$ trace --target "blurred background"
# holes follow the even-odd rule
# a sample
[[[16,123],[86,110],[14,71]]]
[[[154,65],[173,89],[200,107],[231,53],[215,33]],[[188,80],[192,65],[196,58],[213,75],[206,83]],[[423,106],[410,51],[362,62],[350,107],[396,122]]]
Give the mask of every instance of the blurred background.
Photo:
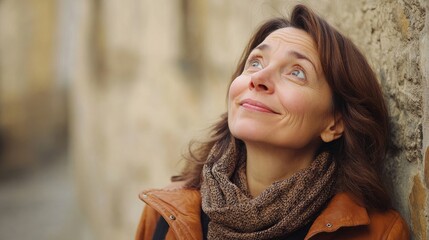
[[[255,28],[266,18],[288,15],[296,0],[263,0],[124,0],[118,1],[84,0],[0,0],[0,239],[132,239],[143,207],[137,195],[142,189],[165,186],[169,181],[169,177],[180,170],[182,153],[186,152],[189,140],[204,136],[208,127],[225,111],[227,90],[231,75],[243,49]],[[429,39],[428,1],[423,0],[395,1],[384,0],[376,1],[302,0],[355,42],[367,56],[374,68],[383,87],[392,117],[392,146],[385,169],[385,178],[393,193],[395,206],[410,224],[414,239],[429,239],[428,199],[429,173]]]

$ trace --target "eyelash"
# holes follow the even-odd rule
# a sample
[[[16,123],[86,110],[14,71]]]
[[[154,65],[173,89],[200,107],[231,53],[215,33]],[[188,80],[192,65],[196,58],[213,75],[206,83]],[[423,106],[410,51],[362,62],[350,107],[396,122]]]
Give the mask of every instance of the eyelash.
[[[297,67],[295,68],[289,73],[295,77],[299,78],[301,80],[305,80],[306,78],[306,72],[304,71],[305,70],[299,67]],[[302,77],[304,78],[301,78],[291,73],[295,72],[296,71],[301,71],[304,76]]]
[[[292,75],[294,78],[298,78],[300,81],[305,80],[306,80],[306,72],[302,67],[298,66],[294,66],[292,70],[288,73],[288,75]],[[253,66],[254,63],[260,64],[261,66],[261,68],[263,68],[262,64],[259,58],[261,57],[257,56],[254,56],[256,57],[253,57],[248,60],[246,65],[247,65],[246,69],[253,68],[257,68],[257,66]],[[297,76],[292,74],[292,73],[296,71],[301,71],[305,77],[301,78]]]
[[[257,63],[261,65],[262,67],[262,64],[259,58],[260,57],[254,57],[250,58],[247,62],[247,68],[253,67],[255,68],[257,67],[252,65],[255,63]]]

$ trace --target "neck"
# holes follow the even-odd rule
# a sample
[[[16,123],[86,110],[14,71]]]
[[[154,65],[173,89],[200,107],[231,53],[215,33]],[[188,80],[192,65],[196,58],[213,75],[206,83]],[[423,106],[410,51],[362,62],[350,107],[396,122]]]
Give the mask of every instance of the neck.
[[[246,169],[247,183],[250,194],[254,197],[258,196],[263,191],[273,183],[277,181],[286,179],[290,177],[295,173],[309,166],[314,158],[315,151],[301,150],[290,150],[283,148],[262,146],[255,144],[250,144],[246,143],[247,156]]]

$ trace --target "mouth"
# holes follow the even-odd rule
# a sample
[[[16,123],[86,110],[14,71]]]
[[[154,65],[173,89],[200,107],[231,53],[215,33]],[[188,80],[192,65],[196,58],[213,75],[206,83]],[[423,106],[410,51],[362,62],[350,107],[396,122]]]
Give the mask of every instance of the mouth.
[[[276,114],[280,114],[264,104],[260,102],[250,99],[246,99],[242,101],[238,104],[244,108],[255,111],[270,113]]]

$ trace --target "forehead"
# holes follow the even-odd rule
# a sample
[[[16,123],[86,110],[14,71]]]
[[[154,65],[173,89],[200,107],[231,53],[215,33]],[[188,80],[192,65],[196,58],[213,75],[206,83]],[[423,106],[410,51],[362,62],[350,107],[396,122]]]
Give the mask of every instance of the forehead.
[[[276,47],[286,46],[290,46],[307,54],[313,55],[312,57],[318,57],[318,52],[314,41],[309,34],[304,31],[303,30],[291,27],[283,28],[277,30],[273,32],[269,35],[267,37],[262,43],[273,45],[279,45]]]

